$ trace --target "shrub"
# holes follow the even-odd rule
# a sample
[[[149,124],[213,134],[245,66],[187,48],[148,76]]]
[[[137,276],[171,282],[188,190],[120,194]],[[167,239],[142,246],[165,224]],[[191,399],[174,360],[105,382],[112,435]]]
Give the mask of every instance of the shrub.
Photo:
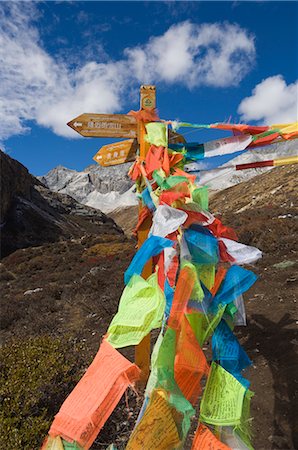
[[[73,340],[65,338],[64,340],[54,339],[48,336],[44,336],[25,340],[16,340],[3,346],[0,352],[1,373],[0,378],[0,396],[2,404],[0,415],[1,426],[0,431],[0,448],[4,450],[25,450],[38,449],[47,433],[54,416],[58,411],[61,404],[73,388],[82,374],[80,368],[83,364],[81,356],[85,354],[83,347],[74,344]]]

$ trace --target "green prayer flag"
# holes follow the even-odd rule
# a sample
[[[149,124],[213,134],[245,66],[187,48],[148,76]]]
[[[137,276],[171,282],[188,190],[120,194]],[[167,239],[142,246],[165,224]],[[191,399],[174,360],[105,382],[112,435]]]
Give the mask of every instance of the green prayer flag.
[[[165,123],[156,122],[152,122],[145,125],[147,134],[146,139],[146,141],[158,147],[160,146],[167,147],[168,144],[167,139],[167,127]]]
[[[157,272],[146,280],[138,275],[133,275],[123,292],[120,300],[117,314],[114,317],[109,327],[107,341],[115,348],[119,348],[131,345],[137,345],[152,329],[160,327],[165,307],[165,297],[163,292],[158,285]]]
[[[164,190],[168,190],[179,184],[183,182],[189,182],[188,178],[184,176],[174,175],[167,177],[163,182],[161,186],[161,189]]]
[[[181,263],[181,268],[188,267],[193,273],[195,282],[194,285],[191,296],[191,300],[194,300],[200,302],[203,300],[204,296],[204,292],[201,286],[201,284],[197,274],[196,266],[192,263],[184,259]]]
[[[196,188],[192,193],[192,198],[195,203],[199,204],[202,209],[207,211],[209,206],[208,199],[208,187],[206,186],[202,186],[204,187]]]
[[[203,347],[202,346],[204,342],[204,337],[206,330],[206,319],[204,313],[198,312],[191,312],[193,313],[186,314],[187,319],[189,322],[197,340],[201,347]]]
[[[157,383],[156,387],[161,387],[169,393],[169,404],[177,410],[180,414],[180,420],[177,424],[180,437],[182,441],[185,439],[190,427],[190,421],[195,412],[190,402],[184,397],[175,380],[174,375],[174,365],[176,350],[176,331],[168,327],[163,338],[163,340],[160,346],[158,356],[156,361],[157,373]]]
[[[165,172],[161,169],[155,169],[152,175],[154,180],[155,180],[159,187],[161,187],[162,186],[165,179],[166,179]]]
[[[155,343],[151,356],[151,369],[149,378],[146,387],[145,394],[145,398],[150,396],[150,395],[157,383],[158,376],[157,361],[158,356],[163,339],[163,335],[161,331]]]
[[[247,446],[250,450],[254,450],[253,449],[251,442],[251,437],[252,433],[251,428],[250,405],[251,400],[254,395],[254,393],[248,389],[245,394],[244,400],[243,403],[242,413],[240,423],[236,428],[236,432]]]
[[[226,425],[240,425],[245,391],[245,387],[234,377],[222,367],[214,362],[212,362],[211,369],[208,378],[206,387],[202,398],[200,414],[200,421],[204,422],[208,424],[225,426]]]

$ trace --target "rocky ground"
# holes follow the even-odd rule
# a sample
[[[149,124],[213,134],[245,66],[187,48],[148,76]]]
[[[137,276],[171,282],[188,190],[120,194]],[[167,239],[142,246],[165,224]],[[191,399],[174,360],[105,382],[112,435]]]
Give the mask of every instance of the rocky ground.
[[[2,259],[1,268],[1,336],[3,344],[1,354],[2,378],[1,397],[6,399],[1,417],[3,427],[0,433],[0,450],[37,449],[55,413],[91,361],[114,314],[123,288],[123,274],[135,251],[135,242],[122,234],[112,220],[102,224],[94,224],[88,229],[85,221],[79,235],[59,236],[55,241],[42,243],[13,251]],[[255,394],[252,404],[254,443],[257,450],[298,448],[295,409],[297,378],[297,306],[295,297],[297,285],[297,249],[296,245],[297,225],[297,209],[295,205],[297,168],[293,166],[277,169],[228,189],[214,196],[211,203],[211,210],[223,216],[223,221],[237,230],[241,242],[257,246],[264,251],[264,258],[252,269],[260,276],[259,280],[245,296],[248,324],[245,328],[238,328],[237,334],[254,363],[250,371],[251,387]],[[113,442],[122,450],[132,427],[141,403],[141,397],[129,392],[127,399],[123,398],[92,447],[93,450],[103,449]],[[122,219],[119,210],[114,219],[121,225],[128,224],[129,213],[126,209]],[[133,359],[133,349],[128,349],[125,356]],[[128,226],[133,228],[133,220]]]
[[[250,373],[250,378],[255,396],[252,402],[252,411],[255,449],[298,449],[297,394],[298,368],[297,359],[298,336],[297,331],[297,233],[297,166],[290,166],[276,169],[221,192],[213,197],[211,210],[222,214],[224,222],[233,226],[238,232],[240,241],[259,247],[263,252],[263,257],[253,269],[260,276],[259,281],[245,294],[248,320],[247,327],[239,329],[238,334],[244,347],[254,363]]]

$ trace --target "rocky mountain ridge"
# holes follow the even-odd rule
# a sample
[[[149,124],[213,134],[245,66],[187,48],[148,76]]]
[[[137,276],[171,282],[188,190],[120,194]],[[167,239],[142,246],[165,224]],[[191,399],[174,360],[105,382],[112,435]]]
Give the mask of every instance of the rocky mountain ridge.
[[[134,194],[134,188],[132,183],[127,174],[131,163],[127,163],[119,166],[103,167],[96,165],[91,165],[82,171],[77,171],[60,166],[53,169],[43,176],[38,178],[43,184],[53,191],[70,195],[78,201],[86,205],[99,209],[104,212],[107,213],[118,207],[125,206],[129,206],[137,204],[137,200]]]
[[[127,174],[130,167],[131,163],[121,165],[108,167],[102,167],[98,165],[91,165],[82,171],[78,171],[59,166],[53,169],[39,179],[43,184],[53,191],[68,194],[81,203],[99,209],[105,213],[109,213],[119,208],[137,205],[137,199],[135,195],[133,185]],[[238,172],[228,167],[222,171],[214,170],[206,172],[202,171],[198,178],[200,184],[207,184],[212,192],[224,189],[250,179],[271,169],[271,168],[250,169]],[[271,159],[279,153],[281,158],[298,152],[294,141],[288,141],[258,149],[250,150],[226,163],[221,167],[225,167],[234,164],[247,163],[253,161]],[[190,169],[197,165],[188,165]]]

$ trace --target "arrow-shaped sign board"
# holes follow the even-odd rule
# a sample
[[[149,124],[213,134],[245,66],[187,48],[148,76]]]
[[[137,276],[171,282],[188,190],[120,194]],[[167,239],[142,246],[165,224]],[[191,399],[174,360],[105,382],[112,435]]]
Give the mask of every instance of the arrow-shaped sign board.
[[[103,146],[93,158],[94,160],[102,166],[109,166],[116,165],[136,160],[135,159],[138,145],[136,138],[127,140]]]
[[[87,113],[79,116],[74,119],[67,124],[69,126],[83,136],[88,137],[108,137],[137,138],[137,121],[133,116],[121,114],[91,114]]]

